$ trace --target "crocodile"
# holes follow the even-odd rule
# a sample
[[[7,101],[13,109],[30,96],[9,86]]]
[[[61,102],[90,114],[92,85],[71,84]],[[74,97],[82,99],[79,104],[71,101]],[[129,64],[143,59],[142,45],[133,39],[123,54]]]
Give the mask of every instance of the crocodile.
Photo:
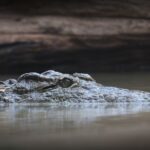
[[[0,102],[10,103],[43,102],[57,103],[61,102],[86,103],[100,103],[127,102],[150,102],[150,93],[142,91],[125,89],[116,87],[106,86],[96,82],[89,74],[80,73],[66,74],[58,72],[52,70],[48,70],[48,71],[41,73],[31,72],[23,74],[16,79],[10,79],[3,81],[0,82]]]

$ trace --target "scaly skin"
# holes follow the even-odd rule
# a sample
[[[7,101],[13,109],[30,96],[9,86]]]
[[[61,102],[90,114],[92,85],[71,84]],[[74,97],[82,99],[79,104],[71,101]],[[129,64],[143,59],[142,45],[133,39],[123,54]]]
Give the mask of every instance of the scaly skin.
[[[17,80],[13,79],[10,79],[3,82],[0,82],[0,101],[3,102],[13,103],[26,102],[48,102],[52,103],[65,102],[73,102],[77,103],[82,102],[84,103],[89,102],[101,102],[99,103],[108,102],[150,102],[150,93],[141,91],[136,91],[125,89],[118,88],[114,87],[107,87],[97,83],[96,82],[90,75],[86,74],[77,73],[71,74],[64,74],[50,70],[41,74],[35,73],[33,72],[24,74],[20,76]]]

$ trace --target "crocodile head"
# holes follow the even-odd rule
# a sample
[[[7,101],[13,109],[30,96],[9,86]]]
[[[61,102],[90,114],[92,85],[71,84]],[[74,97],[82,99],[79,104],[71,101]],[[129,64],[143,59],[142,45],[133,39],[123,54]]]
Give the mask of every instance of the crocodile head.
[[[146,102],[150,101],[150,93],[146,92],[129,90],[128,89],[124,89],[113,87],[107,87],[97,83],[90,75],[86,74],[79,73],[69,74],[65,74],[51,70],[50,70],[40,74],[32,72],[21,75],[17,80],[13,79],[10,79],[3,82],[0,82],[0,101],[7,102],[55,102],[53,103],[62,102],[97,102],[139,102],[146,101]]]
[[[0,98],[2,101],[9,102],[62,102],[67,101],[74,102],[91,101],[95,100],[99,101],[103,101],[104,100],[99,98],[98,89],[101,85],[95,82],[95,81],[90,75],[86,74],[77,73],[71,74],[65,74],[51,70],[50,70],[40,74],[33,72],[24,74],[20,76],[17,80],[11,79],[1,82],[1,91]]]

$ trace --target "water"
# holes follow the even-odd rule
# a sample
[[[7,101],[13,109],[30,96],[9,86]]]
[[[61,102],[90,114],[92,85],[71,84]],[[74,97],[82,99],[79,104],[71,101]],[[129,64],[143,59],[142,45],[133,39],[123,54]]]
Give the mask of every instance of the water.
[[[7,149],[53,149],[98,149],[121,148],[119,149],[128,148],[142,148],[140,149],[150,148],[149,140],[150,138],[150,103],[120,104],[67,104],[63,105],[59,104],[12,104],[8,105],[8,104],[0,106],[0,150]],[[136,73],[128,74],[93,74],[94,78],[99,82],[105,85],[115,86],[132,89],[138,89],[148,91],[150,91],[150,81],[149,74],[143,73],[138,74]],[[2,76],[1,79],[6,79],[8,76]]]

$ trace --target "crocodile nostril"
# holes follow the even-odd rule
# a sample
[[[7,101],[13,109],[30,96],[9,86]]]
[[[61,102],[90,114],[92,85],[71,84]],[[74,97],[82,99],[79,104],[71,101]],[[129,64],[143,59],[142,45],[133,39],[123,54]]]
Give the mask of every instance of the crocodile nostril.
[[[4,81],[10,85],[15,84],[17,81],[14,79],[11,79]]]

